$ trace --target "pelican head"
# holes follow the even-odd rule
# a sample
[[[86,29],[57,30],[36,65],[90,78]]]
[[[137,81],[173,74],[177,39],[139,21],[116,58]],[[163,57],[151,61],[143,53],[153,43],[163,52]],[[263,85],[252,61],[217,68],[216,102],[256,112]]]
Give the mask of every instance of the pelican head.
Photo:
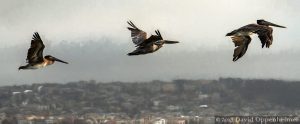
[[[57,61],[63,63],[68,64],[68,62],[63,61],[50,55],[48,55],[44,57],[46,60],[53,61]]]
[[[287,28],[284,26],[282,26],[269,22],[262,19],[258,20],[257,21],[258,26],[259,25],[272,26],[283,28]]]

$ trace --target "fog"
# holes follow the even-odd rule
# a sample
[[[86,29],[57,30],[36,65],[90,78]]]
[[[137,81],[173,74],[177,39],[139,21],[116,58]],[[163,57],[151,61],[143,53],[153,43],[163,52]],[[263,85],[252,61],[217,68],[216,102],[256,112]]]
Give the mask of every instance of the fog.
[[[136,81],[161,80],[169,80],[181,78],[195,79],[204,78],[232,77],[253,78],[270,78],[292,80],[299,80],[300,68],[298,64],[300,60],[299,54],[299,25],[300,19],[298,6],[300,1],[294,0],[251,0],[192,0],[186,1],[178,0],[166,1],[156,0],[85,0],[53,0],[49,1],[29,0],[25,1],[11,0],[0,0],[0,45],[1,65],[0,77],[2,85],[47,82],[61,82],[92,79],[106,82],[111,81]],[[287,29],[274,28],[274,42],[270,49],[261,49],[259,39],[253,34],[253,39],[245,56],[235,63],[231,62],[234,46],[230,39],[225,34],[246,24],[255,23],[257,19],[264,19],[288,27]],[[156,29],[160,30],[164,38],[172,40],[179,40],[181,44],[167,45],[156,53],[142,56],[130,57],[125,55],[134,49],[130,36],[130,32],[126,29],[128,20],[132,20],[137,26],[150,34]],[[69,66],[57,63],[44,69],[31,71],[17,71],[18,66],[25,63],[26,54],[32,35],[35,30],[39,32],[46,46],[45,55],[49,54],[70,62]]]
[[[132,82],[139,81],[164,80],[183,79],[214,79],[222,77],[256,78],[271,79],[299,80],[300,68],[298,64],[300,61],[299,56],[300,50],[290,51],[287,50],[279,52],[274,51],[272,52],[268,49],[263,49],[257,52],[250,48],[248,53],[237,62],[231,62],[233,49],[228,49],[208,50],[200,46],[198,51],[176,51],[181,45],[166,45],[160,50],[155,53],[141,56],[126,56],[127,53],[134,49],[134,46],[130,44],[115,44],[107,38],[103,38],[96,41],[89,41],[83,44],[70,42],[66,41],[45,49],[45,55],[50,54],[56,57],[69,62],[70,64],[57,63],[43,69],[18,71],[17,69],[21,64],[25,64],[25,60],[27,47],[23,46],[2,49],[1,56],[4,56],[0,63],[3,70],[0,72],[2,84],[22,84],[46,82],[63,82],[83,80],[95,80],[104,82],[119,81],[128,81]],[[12,55],[8,57],[5,53],[9,53]]]

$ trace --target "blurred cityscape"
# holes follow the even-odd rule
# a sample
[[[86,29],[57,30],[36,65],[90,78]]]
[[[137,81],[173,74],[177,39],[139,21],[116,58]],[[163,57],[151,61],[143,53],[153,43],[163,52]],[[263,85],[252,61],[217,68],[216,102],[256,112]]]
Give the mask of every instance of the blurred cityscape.
[[[286,116],[298,116],[300,113],[300,98],[298,94],[300,94],[300,81],[294,81],[270,80],[250,79],[228,78],[221,78],[217,80],[184,80],[162,81],[157,80],[150,82],[116,82],[104,83],[93,81],[85,81],[71,82],[63,84],[53,83],[46,83],[27,85],[4,86],[0,87],[0,124],[213,124],[215,120],[214,116],[229,116],[233,115],[244,116],[275,116],[279,115]]]

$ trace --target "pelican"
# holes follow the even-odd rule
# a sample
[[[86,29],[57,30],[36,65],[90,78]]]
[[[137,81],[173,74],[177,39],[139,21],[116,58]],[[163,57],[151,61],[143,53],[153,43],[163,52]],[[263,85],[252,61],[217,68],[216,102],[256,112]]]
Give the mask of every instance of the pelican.
[[[160,49],[165,44],[172,44],[179,43],[178,41],[174,41],[164,40],[163,39],[159,30],[157,30],[155,31],[156,35],[151,35],[147,40],[147,33],[143,31],[138,28],[130,21],[126,22],[132,27],[128,27],[128,28],[131,32],[131,35],[132,41],[136,46],[137,48],[133,52],[126,54],[130,56],[137,55],[152,53]]]
[[[29,49],[28,50],[27,55],[27,59],[26,59],[28,64],[24,66],[21,66],[18,68],[19,70],[24,69],[37,69],[45,67],[49,65],[55,64],[53,63],[56,61],[61,62],[67,64],[69,63],[64,61],[63,61],[54,57],[50,55],[45,55],[47,56],[43,57],[43,51],[45,47],[42,40],[41,39],[38,33],[39,32],[35,32],[31,41],[31,45]]]
[[[261,42],[262,46],[262,48],[267,47],[265,48],[269,48],[273,41],[273,37],[272,34],[273,30],[270,26],[278,27],[283,28],[287,28],[283,26],[282,26],[260,19],[261,20],[257,20],[257,24],[250,24],[242,27],[231,32],[226,34],[226,36],[231,36],[231,38],[236,48],[234,49],[233,60],[234,61],[236,61],[243,56],[246,52],[251,41],[251,39],[250,35],[253,35],[251,34],[256,33]]]

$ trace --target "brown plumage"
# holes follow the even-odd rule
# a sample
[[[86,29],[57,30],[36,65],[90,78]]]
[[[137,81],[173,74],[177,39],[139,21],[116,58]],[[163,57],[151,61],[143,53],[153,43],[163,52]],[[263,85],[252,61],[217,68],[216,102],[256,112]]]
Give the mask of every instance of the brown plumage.
[[[43,51],[45,47],[45,46],[38,33],[39,32],[35,32],[31,41],[31,45],[29,49],[28,48],[27,57],[26,59],[28,63],[39,63],[44,61],[43,55]]]
[[[31,41],[31,44],[29,50],[28,48],[27,57],[26,59],[28,64],[24,66],[20,66],[19,69],[36,69],[45,67],[52,64],[56,61],[61,62],[67,64],[69,64],[66,62],[61,60],[54,57],[50,55],[43,57],[43,51],[45,47],[45,46],[38,33],[36,32],[35,32]]]
[[[163,44],[169,44],[180,43],[177,41],[173,41],[163,40],[163,39],[159,30],[157,30],[155,31],[156,35],[151,35],[148,39],[147,37],[147,33],[143,31],[138,28],[130,21],[126,23],[128,23],[131,27],[128,27],[128,28],[131,32],[131,34],[132,42],[136,45],[137,49],[130,53],[128,53],[129,56],[136,55],[146,54],[154,52],[158,50],[162,47],[163,47]]]
[[[243,56],[246,52],[251,41],[251,39],[250,35],[254,33],[257,34],[261,42],[263,48],[266,46],[268,48],[272,45],[273,39],[272,32],[273,34],[273,29],[270,27],[268,26],[273,26],[277,27],[286,28],[286,27],[271,23],[264,20],[257,20],[257,24],[250,24],[242,27],[231,32],[225,35],[227,36],[231,36],[232,40],[235,45],[236,48],[235,48],[233,56],[233,61],[236,61]]]

